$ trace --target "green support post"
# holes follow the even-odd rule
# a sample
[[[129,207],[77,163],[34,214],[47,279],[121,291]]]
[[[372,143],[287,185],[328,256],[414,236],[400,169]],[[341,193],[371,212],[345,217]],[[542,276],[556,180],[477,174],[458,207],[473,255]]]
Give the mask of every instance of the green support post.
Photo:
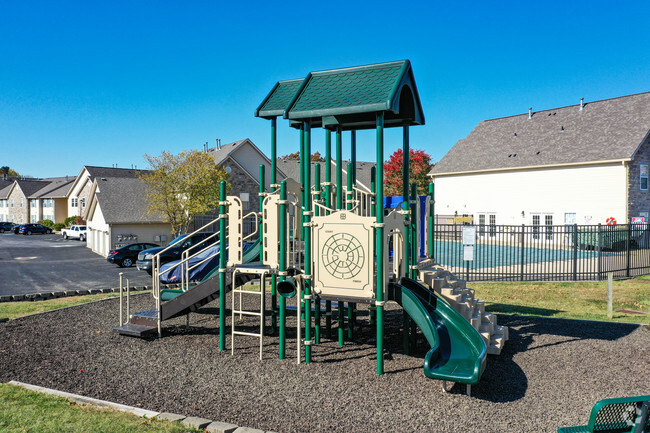
[[[286,262],[287,246],[286,244],[287,236],[286,229],[287,231],[286,216],[287,212],[286,205],[287,196],[286,189],[286,181],[282,181],[280,185],[280,210],[279,223],[280,227],[279,264],[280,281],[286,281],[286,275],[287,266]],[[279,359],[282,360],[285,358],[286,329],[286,300],[284,296],[281,296],[279,300]]]
[[[351,170],[352,176],[352,182],[356,187],[356,169],[357,165],[356,150],[356,131],[352,129],[351,134],[351,154],[352,172]]]
[[[315,307],[314,320],[315,323],[314,328],[314,340],[316,345],[320,344],[321,312],[321,303],[319,298],[317,297],[314,303]],[[321,179],[321,175],[320,164],[316,163],[314,167],[314,176],[315,180],[314,184],[316,193],[316,200],[320,203]],[[320,209],[318,206],[314,206],[314,212],[315,216],[320,216]]]
[[[376,183],[377,187],[376,200],[376,256],[377,260],[376,269],[376,310],[377,333],[376,338],[377,362],[377,374],[380,375],[384,374],[384,360],[383,356],[384,342],[384,245],[384,230],[383,193],[384,178],[383,165],[384,141],[383,131],[384,127],[384,117],[383,113],[378,113],[376,125],[376,162],[377,166],[376,175]]]
[[[343,194],[342,196],[343,191],[342,184],[343,186],[342,173],[342,132],[340,127],[337,127],[336,134],[336,209],[340,211],[343,207]]]
[[[311,150],[311,127],[309,123],[305,121],[304,132],[304,153],[307,159],[305,166],[304,190],[305,202],[304,206],[305,210],[303,219],[305,247],[304,252],[305,261],[304,265],[305,277],[305,288],[303,293],[305,313],[305,363],[310,363],[311,359],[311,297],[312,293],[311,288],[312,271],[311,260],[311,230],[310,226],[311,220],[311,166],[310,160]]]
[[[336,132],[336,210],[343,210],[343,191],[342,168],[342,131],[340,127],[337,127]],[[339,346],[343,346],[344,342],[344,328],[345,324],[344,313],[344,302],[338,302],[338,328]]]
[[[219,350],[225,350],[225,346],[226,308],[225,304],[226,282],[226,266],[227,262],[226,257],[226,220],[227,216],[226,211],[226,182],[221,180],[220,185],[219,221],[220,229],[220,242],[221,250],[220,257],[219,280],[220,285],[219,304]]]
[[[331,184],[332,180],[331,167],[332,163],[331,150],[331,131],[327,130],[326,133],[326,147],[325,151],[326,155],[325,178],[325,206],[330,210],[332,206],[332,193]],[[331,301],[327,300],[326,303],[326,320],[327,338],[332,339],[332,330],[331,326],[332,316],[332,308]]]
[[[352,210],[353,206],[352,201],[354,196],[353,191],[353,166],[352,162],[348,162],[347,167],[347,182],[346,207],[348,211]],[[354,313],[356,307],[356,303],[348,303],[347,316],[347,335],[349,340],[353,339]]]
[[[434,257],[434,246],[435,224],[435,216],[434,209],[435,211],[434,190],[434,183],[430,181],[429,186],[429,193],[430,199],[429,208],[428,231],[428,258],[433,259]]]
[[[371,202],[371,217],[376,217],[376,167],[372,166],[371,169],[371,177],[370,186],[372,195]],[[376,324],[376,306],[371,304],[370,307],[370,324],[372,325]]]
[[[277,192],[277,121],[277,117],[273,117],[271,120],[271,165],[270,188],[270,192]],[[271,293],[272,323],[272,329],[275,331],[277,323],[276,322],[278,309],[277,292],[277,275],[273,274],[271,277]],[[262,236],[261,229],[260,225],[260,236]]]

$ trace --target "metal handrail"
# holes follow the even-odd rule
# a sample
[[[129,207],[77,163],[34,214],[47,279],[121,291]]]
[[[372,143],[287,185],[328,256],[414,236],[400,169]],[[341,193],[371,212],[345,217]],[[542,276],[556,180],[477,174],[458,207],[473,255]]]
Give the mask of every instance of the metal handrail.
[[[160,311],[159,307],[160,295],[160,282],[159,278],[160,268],[160,255],[164,252],[168,250],[176,244],[170,244],[162,250],[157,253],[151,258],[152,262],[152,280],[153,296],[157,301],[157,309],[158,315]],[[202,230],[220,220],[221,216],[220,216],[192,232],[188,234],[185,238],[187,238],[202,231]],[[197,246],[201,244],[208,239],[212,237],[212,235],[195,245]]]

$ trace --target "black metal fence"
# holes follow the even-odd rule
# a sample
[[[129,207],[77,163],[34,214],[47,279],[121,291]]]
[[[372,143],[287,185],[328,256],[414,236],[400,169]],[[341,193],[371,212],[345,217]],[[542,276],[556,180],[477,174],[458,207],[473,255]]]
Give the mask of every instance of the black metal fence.
[[[541,281],[574,280],[604,280],[611,271],[616,278],[633,277],[650,273],[650,224],[644,223],[611,226],[601,225],[519,225],[477,225],[439,224],[435,226],[434,255],[436,261],[448,267],[452,272],[468,281]],[[470,249],[463,244],[463,227],[472,227],[476,230],[475,244]]]

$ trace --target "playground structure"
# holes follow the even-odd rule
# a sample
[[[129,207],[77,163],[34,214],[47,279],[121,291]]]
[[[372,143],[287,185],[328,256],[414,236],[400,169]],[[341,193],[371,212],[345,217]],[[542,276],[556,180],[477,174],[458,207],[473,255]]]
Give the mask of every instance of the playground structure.
[[[273,329],[279,332],[279,359],[285,359],[287,300],[297,296],[298,348],[304,347],[304,362],[310,364],[313,351],[320,341],[322,315],[329,332],[333,313],[337,316],[339,345],[345,344],[345,322],[354,323],[357,303],[369,305],[371,323],[376,327],[377,374],[384,374],[384,306],[387,301],[398,302],[403,308],[405,352],[415,332],[414,323],[421,329],[431,348],[425,357],[424,372],[427,377],[466,384],[469,393],[471,384],[478,382],[485,367],[487,353],[498,354],[508,337],[507,328],[497,325],[495,316],[485,312],[484,305],[464,283],[435,264],[433,257],[433,183],[429,187],[427,227],[418,227],[417,186],[409,184],[409,128],[425,122],[410,62],[406,60],[380,64],[310,73],[305,79],[278,81],[254,114],[271,121],[271,165],[270,190],[266,191],[264,166],[260,166],[260,211],[244,215],[241,200],[227,195],[222,181],[218,220],[219,265],[195,286],[190,283],[190,270],[215,255],[196,261],[195,257],[210,247],[198,245],[187,251],[177,265],[183,269],[181,287],[177,289],[160,289],[160,264],[154,256],[153,276],[155,309],[131,315],[116,329],[123,334],[141,336],[161,331],[161,321],[188,313],[219,297],[219,349],[226,349],[225,293],[232,290],[231,352],[237,336],[259,337],[261,359],[267,311],[266,284],[271,286],[271,320]],[[384,130],[388,127],[403,127],[403,206],[385,215],[383,190]],[[289,120],[289,125],[299,131],[301,172],[301,183],[277,180],[277,120],[279,116]],[[356,130],[374,129],[376,133],[376,164],[369,192],[356,186]],[[320,165],[315,164],[313,180],[311,168],[312,128],[325,128],[325,175],[322,183]],[[350,160],[347,164],[347,180],[343,182],[342,131],[350,131]],[[259,333],[237,329],[237,319],[244,316],[259,317]],[[258,223],[257,230],[246,239],[242,231],[243,221],[250,217]],[[427,231],[427,257],[421,261],[419,230]],[[244,310],[244,296],[253,296],[259,299],[257,310]],[[259,288],[255,291],[239,289],[246,280],[259,279]],[[335,158],[332,158],[332,132],[335,136]],[[255,243],[245,251],[246,240]],[[352,337],[352,326],[348,326],[348,338]]]

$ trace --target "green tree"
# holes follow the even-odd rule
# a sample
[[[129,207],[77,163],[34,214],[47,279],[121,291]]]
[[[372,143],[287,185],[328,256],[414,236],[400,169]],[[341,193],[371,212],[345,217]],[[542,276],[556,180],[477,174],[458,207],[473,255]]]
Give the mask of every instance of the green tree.
[[[409,153],[410,183],[416,183],[418,196],[428,193],[428,185],[430,181],[429,172],[435,164],[431,162],[431,157],[425,151],[410,149]],[[384,163],[385,181],[384,194],[387,196],[399,196],[403,195],[403,179],[402,175],[403,159],[403,149],[398,149],[390,156],[389,160]]]
[[[0,169],[0,178],[3,178],[5,175],[10,178],[20,178],[21,176],[19,173],[12,169],[8,166],[1,166]]]
[[[152,170],[141,173],[140,177],[145,183],[147,187],[148,213],[161,213],[170,224],[173,233],[178,234],[187,231],[193,215],[206,213],[216,208],[219,202],[219,185],[222,180],[228,180],[229,176],[222,167],[217,165],[212,157],[206,153],[194,150],[181,152],[178,156],[164,150],[159,156],[144,155]]]

